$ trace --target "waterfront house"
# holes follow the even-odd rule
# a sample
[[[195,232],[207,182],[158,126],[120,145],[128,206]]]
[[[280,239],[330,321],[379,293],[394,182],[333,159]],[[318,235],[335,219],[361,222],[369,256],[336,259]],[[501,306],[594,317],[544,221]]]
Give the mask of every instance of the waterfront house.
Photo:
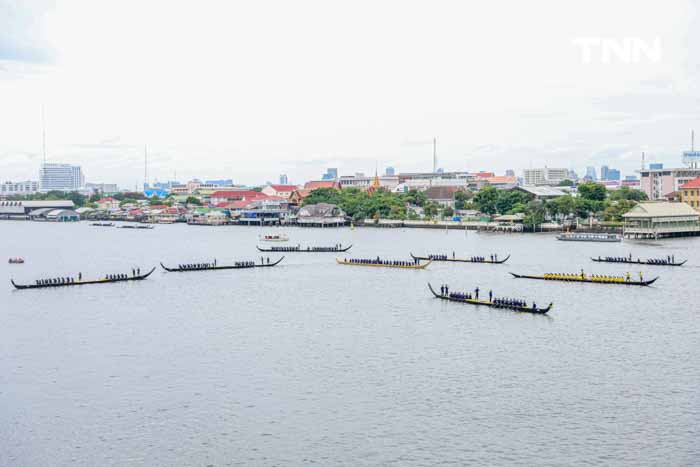
[[[214,192],[207,196],[202,197],[204,201],[212,205],[216,205],[225,202],[232,202],[244,200],[250,200],[268,197],[266,194],[252,190],[222,190]]]
[[[290,213],[288,200],[282,197],[271,196],[255,199],[249,201],[245,200],[233,203],[235,213],[239,215],[238,222],[241,224],[252,225],[281,224],[286,223]]]
[[[267,185],[262,189],[262,193],[268,196],[276,196],[288,199],[294,191],[299,188],[295,185],[284,185],[274,184],[272,185]]]
[[[106,197],[101,199],[96,202],[98,209],[103,210],[109,210],[118,209],[120,202],[112,197]]]
[[[0,201],[0,219],[28,219],[31,212],[38,209],[48,208],[57,209],[74,209],[74,202],[70,200],[42,200],[40,201]]]
[[[76,222],[80,220],[80,214],[71,209],[63,209],[41,208],[32,211],[29,215],[30,220],[38,221],[65,222]]]
[[[299,226],[312,227],[337,227],[346,225],[347,221],[345,212],[335,204],[321,203],[304,206],[298,210],[296,222]]]
[[[652,239],[681,236],[700,235],[700,226],[699,222],[700,214],[686,203],[660,202],[644,202],[638,204],[622,216],[624,221],[623,235],[627,238],[643,238]]]
[[[295,206],[300,206],[305,198],[311,194],[311,190],[307,189],[300,189],[293,191],[289,198],[289,204]]]
[[[454,208],[455,203],[454,202],[455,193],[461,190],[459,187],[451,186],[433,186],[425,190],[426,198],[444,207]]]
[[[686,183],[680,187],[680,201],[685,203],[696,210],[700,210],[700,177],[698,177]]]

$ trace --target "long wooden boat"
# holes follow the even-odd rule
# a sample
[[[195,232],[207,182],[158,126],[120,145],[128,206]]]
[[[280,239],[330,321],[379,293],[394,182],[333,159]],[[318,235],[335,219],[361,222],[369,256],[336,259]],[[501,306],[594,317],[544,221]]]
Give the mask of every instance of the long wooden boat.
[[[432,258],[423,256],[415,256],[411,253],[411,257],[417,260],[424,261],[431,260],[437,262],[448,262],[471,263],[475,263],[498,264],[502,264],[506,262],[510,258],[510,254],[505,257],[504,259],[500,260],[493,261],[489,259],[485,259],[484,261],[475,261],[470,259],[452,258],[449,257],[445,259]]]
[[[341,260],[336,257],[336,262],[339,264],[355,266],[376,267],[390,268],[405,269],[424,269],[433,262],[430,260],[423,264],[397,265],[387,264],[365,263],[356,263],[348,261]]]
[[[591,257],[591,260],[595,262],[615,263],[622,264],[649,265],[654,266],[681,266],[685,264],[687,260],[680,262],[668,262],[664,263],[654,262],[650,260],[642,260],[640,257],[636,260],[631,260],[624,258],[617,259],[611,258],[595,258]]]
[[[122,225],[118,227],[124,229],[140,229],[144,230],[148,229],[149,230],[154,228],[154,226],[150,225]]]
[[[284,255],[276,261],[269,263],[255,263],[248,265],[223,265],[187,268],[181,268],[177,267],[173,268],[166,267],[163,263],[160,263],[161,267],[166,271],[171,272],[186,272],[199,271],[218,270],[241,269],[247,269],[265,267],[273,267],[279,264],[284,258]]]
[[[437,298],[448,301],[471,304],[480,306],[484,306],[493,308],[506,309],[519,312],[523,312],[535,314],[545,314],[551,310],[553,304],[551,303],[545,308],[535,308],[529,307],[511,306],[496,304],[486,300],[464,299],[453,297],[436,292],[432,287],[430,283],[428,283],[428,287],[432,294]]]
[[[86,280],[63,283],[49,284],[44,284],[38,285],[34,284],[24,285],[16,284],[12,279],[11,282],[14,287],[18,289],[29,289],[50,288],[72,286],[96,284],[100,284],[120,282],[137,281],[143,280],[150,276],[154,271],[155,267],[148,272],[142,275],[128,276],[124,278],[106,279],[90,280]]]
[[[573,241],[596,242],[622,242],[622,238],[619,234],[599,233],[563,233],[556,236],[556,239],[562,241]]]
[[[351,245],[344,248],[326,247],[311,247],[301,248],[300,246],[290,247],[278,247],[262,248],[256,245],[256,247],[260,252],[289,253],[328,253],[345,252],[349,250],[353,246]],[[317,249],[322,248],[324,249]]]
[[[511,275],[516,278],[535,279],[542,280],[571,282],[586,283],[590,283],[612,285],[635,286],[648,286],[654,283],[659,278],[657,277],[649,280],[635,281],[621,281],[623,282],[598,280],[591,279],[587,276],[585,279],[580,277],[562,278],[551,278],[542,276],[522,275],[510,272]]]

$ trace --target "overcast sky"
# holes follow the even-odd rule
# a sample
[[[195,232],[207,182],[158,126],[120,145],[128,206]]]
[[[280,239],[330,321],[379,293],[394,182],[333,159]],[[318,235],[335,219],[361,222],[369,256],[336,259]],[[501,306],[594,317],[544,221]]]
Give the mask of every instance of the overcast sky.
[[[151,179],[225,178],[248,184],[276,181],[280,173],[287,173],[293,183],[319,178],[326,167],[339,167],[341,174],[370,173],[390,165],[403,172],[432,170],[432,137],[437,135],[439,165],[446,170],[496,170],[543,166],[575,168],[580,174],[586,166],[606,163],[628,174],[639,168],[642,150],[650,160],[679,166],[681,151],[689,148],[691,128],[700,131],[700,11],[692,1],[641,2],[637,1],[454,1],[245,1],[24,1],[0,0],[0,181],[36,179],[42,155],[41,114],[45,108],[48,161],[81,164],[90,182],[115,182],[126,188],[143,182],[143,147],[149,145]],[[627,54],[627,44],[640,53]]]

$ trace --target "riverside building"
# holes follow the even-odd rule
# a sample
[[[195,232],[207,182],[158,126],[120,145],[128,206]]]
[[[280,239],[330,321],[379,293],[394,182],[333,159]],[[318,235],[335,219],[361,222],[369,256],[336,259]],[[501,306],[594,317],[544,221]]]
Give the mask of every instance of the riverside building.
[[[75,166],[67,164],[51,163],[43,163],[40,169],[39,178],[39,191],[43,192],[54,191],[78,191],[83,187],[85,181],[80,166]]]

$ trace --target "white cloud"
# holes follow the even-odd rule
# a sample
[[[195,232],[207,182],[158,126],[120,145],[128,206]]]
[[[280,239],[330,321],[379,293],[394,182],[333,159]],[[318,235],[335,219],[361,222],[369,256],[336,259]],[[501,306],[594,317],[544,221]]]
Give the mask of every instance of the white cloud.
[[[692,108],[699,97],[692,76],[697,70],[697,44],[689,40],[699,30],[695,8],[687,1],[642,4],[632,1],[540,2],[351,2],[306,1],[292,2],[61,1],[53,9],[44,4],[23,19],[43,28],[28,34],[45,51],[51,50],[55,60],[37,73],[16,72],[23,62],[7,56],[0,74],[0,127],[4,128],[0,154],[41,153],[40,108],[46,106],[49,158],[81,163],[90,179],[132,185],[141,181],[144,143],[153,151],[151,173],[161,179],[178,177],[229,178],[250,183],[273,180],[283,171],[298,181],[319,176],[326,165],[337,166],[345,173],[394,166],[403,171],[426,170],[432,166],[432,147],[406,143],[428,141],[437,136],[440,165],[449,169],[518,169],[534,164],[583,168],[610,147],[627,147],[630,154],[650,149],[677,160],[690,128],[700,123]],[[661,63],[581,63],[579,50],[570,42],[575,37],[659,37],[663,48]],[[36,162],[13,157],[13,164],[1,163],[0,178],[27,178],[36,175]],[[624,154],[609,154],[609,165],[632,171],[638,164]],[[22,30],[20,23],[12,23],[7,30]]]

